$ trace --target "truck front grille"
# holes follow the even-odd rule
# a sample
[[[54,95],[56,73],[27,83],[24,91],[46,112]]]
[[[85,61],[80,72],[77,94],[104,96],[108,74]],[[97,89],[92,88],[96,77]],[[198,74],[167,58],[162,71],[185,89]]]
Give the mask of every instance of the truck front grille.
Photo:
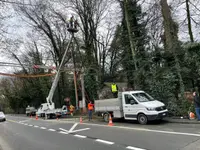
[[[166,110],[166,106],[160,106],[162,107],[158,107],[154,110],[158,111],[161,111]]]

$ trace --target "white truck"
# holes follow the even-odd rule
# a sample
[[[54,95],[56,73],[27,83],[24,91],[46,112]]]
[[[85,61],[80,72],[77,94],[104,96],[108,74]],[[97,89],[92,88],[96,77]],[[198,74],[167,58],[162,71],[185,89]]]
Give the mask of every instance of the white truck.
[[[40,105],[39,109],[37,110],[36,115],[40,117],[44,117],[48,119],[51,118],[55,117],[56,116],[60,116],[64,114],[68,114],[68,111],[66,106],[65,105],[61,108],[55,109],[55,105],[52,100],[53,98],[54,93],[56,89],[60,76],[60,71],[64,63],[65,59],[66,56],[71,43],[73,38],[73,37],[72,35],[68,44],[67,48],[64,53],[59,67],[56,74],[55,78],[53,82],[47,98],[46,99],[47,102]]]
[[[36,114],[38,117],[46,117],[48,119],[57,117],[61,117],[63,115],[68,115],[69,113],[66,106],[64,104],[62,108],[59,108],[55,109],[55,105],[53,102],[50,106],[48,103],[44,103],[42,104],[41,105],[37,111]]]
[[[113,118],[123,118],[127,120],[137,120],[141,124],[147,124],[148,121],[155,120],[161,120],[168,115],[168,111],[165,105],[165,104],[157,100],[156,100],[149,95],[143,91],[125,91],[127,92],[122,92],[118,94],[118,98],[110,99],[99,100],[95,100],[95,111],[103,116],[104,121],[108,122],[110,113]]]
[[[27,106],[26,111],[26,115],[29,116],[35,115],[37,111],[38,110],[34,107]]]

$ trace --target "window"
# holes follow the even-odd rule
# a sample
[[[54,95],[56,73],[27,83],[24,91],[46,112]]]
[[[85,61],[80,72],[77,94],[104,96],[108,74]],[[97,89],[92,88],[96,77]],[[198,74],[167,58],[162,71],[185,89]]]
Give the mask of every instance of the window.
[[[154,101],[154,99],[152,97],[145,93],[133,93],[135,94],[131,94],[140,102],[145,102]]]
[[[123,95],[125,96],[125,102],[126,104],[130,104],[131,100],[134,100],[135,101],[133,97],[131,95],[127,94]]]

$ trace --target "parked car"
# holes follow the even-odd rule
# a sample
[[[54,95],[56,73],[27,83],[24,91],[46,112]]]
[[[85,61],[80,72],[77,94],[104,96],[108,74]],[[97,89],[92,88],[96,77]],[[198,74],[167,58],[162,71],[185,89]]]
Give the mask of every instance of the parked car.
[[[0,112],[0,121],[6,121],[6,118],[3,112]]]

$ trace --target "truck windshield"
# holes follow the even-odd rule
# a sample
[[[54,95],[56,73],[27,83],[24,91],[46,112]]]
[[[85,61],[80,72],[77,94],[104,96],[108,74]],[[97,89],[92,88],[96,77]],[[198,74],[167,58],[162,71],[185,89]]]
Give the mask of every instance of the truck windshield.
[[[150,96],[145,93],[133,93],[135,94],[131,94],[140,102],[145,102],[154,101],[154,99]]]

